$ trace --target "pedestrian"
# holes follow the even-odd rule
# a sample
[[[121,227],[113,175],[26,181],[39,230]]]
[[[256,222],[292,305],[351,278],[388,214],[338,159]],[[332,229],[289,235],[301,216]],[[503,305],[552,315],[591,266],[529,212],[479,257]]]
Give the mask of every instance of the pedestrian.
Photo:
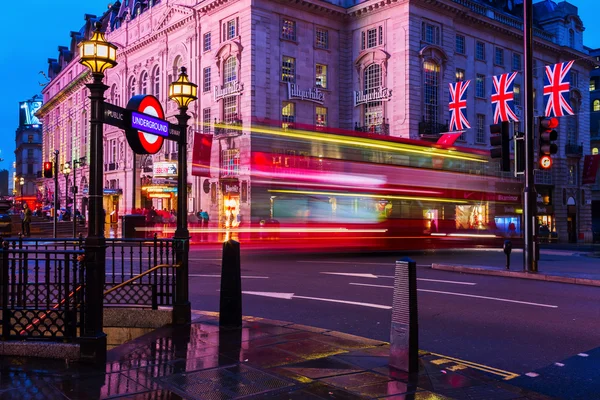
[[[207,211],[201,211],[201,216],[203,225],[208,226],[209,220],[209,215]]]
[[[23,203],[23,211],[22,228],[22,232],[24,236],[29,237],[30,235],[30,227],[32,212],[30,208],[28,207],[27,203]]]

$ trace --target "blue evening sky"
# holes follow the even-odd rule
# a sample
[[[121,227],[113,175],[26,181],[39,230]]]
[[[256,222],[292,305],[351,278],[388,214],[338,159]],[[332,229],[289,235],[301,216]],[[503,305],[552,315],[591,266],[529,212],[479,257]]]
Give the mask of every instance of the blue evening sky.
[[[83,26],[85,13],[99,15],[107,9],[110,0],[30,0],[26,1],[10,1],[3,4],[5,22],[0,25],[0,37],[3,44],[0,51],[0,76],[3,82],[3,92],[0,98],[0,118],[3,128],[0,143],[0,169],[8,169],[12,172],[12,165],[14,161],[15,139],[15,131],[18,125],[18,102],[30,99],[36,94],[41,94],[42,84],[46,81],[39,71],[47,72],[47,58],[58,58],[57,46],[70,46],[70,31],[77,31]],[[569,0],[579,8],[579,14],[586,28],[584,35],[584,45],[593,48],[600,48],[600,24],[594,21],[600,10],[598,0]]]

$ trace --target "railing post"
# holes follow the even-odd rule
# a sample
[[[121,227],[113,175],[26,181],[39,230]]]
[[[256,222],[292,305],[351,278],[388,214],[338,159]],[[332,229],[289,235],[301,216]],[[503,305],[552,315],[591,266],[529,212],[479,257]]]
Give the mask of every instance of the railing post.
[[[0,265],[1,270],[0,277],[1,280],[0,284],[2,308],[3,311],[2,316],[2,337],[4,341],[9,337],[9,332],[10,328],[9,324],[10,318],[8,311],[9,309],[8,305],[9,285],[9,262],[8,251],[9,249],[8,242],[5,241],[1,243],[2,249],[2,257]]]
[[[220,297],[220,308],[219,325],[225,327],[242,327],[242,301],[240,243],[231,239],[223,243]]]
[[[416,276],[416,262],[409,258],[405,258],[396,262],[393,299],[391,332],[390,337],[390,358],[389,362],[390,366],[409,373],[409,374],[418,373],[418,322],[417,299]]]

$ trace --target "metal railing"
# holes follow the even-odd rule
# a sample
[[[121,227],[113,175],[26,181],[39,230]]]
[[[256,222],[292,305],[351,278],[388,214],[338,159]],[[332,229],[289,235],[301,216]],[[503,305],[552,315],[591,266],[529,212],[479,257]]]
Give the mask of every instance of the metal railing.
[[[356,122],[354,130],[358,132],[365,132],[378,134],[383,135],[389,135],[390,133],[390,128],[389,123],[383,123],[375,124],[367,126],[359,126]]]
[[[2,340],[14,339],[19,340],[28,339],[60,341],[72,341],[78,337],[78,327],[83,326],[85,319],[84,311],[85,271],[84,254],[83,250],[45,249],[13,246],[8,242],[3,242],[1,252],[0,274],[2,281],[0,286],[2,291]]]

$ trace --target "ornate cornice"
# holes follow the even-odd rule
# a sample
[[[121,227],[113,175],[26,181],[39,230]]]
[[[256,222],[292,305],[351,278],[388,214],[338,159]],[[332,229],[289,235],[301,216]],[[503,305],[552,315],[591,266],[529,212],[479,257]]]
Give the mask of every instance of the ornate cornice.
[[[69,96],[82,87],[88,79],[90,75],[89,69],[88,71],[87,69],[78,76],[60,91],[46,103],[36,112],[36,116],[42,118],[50,112],[59,103],[65,100]]]
[[[406,0],[373,0],[371,1],[364,2],[350,8],[348,10],[346,15],[351,18],[359,17],[376,12],[378,12],[387,7],[391,5],[397,5],[394,3],[398,3],[402,1],[407,2]]]

